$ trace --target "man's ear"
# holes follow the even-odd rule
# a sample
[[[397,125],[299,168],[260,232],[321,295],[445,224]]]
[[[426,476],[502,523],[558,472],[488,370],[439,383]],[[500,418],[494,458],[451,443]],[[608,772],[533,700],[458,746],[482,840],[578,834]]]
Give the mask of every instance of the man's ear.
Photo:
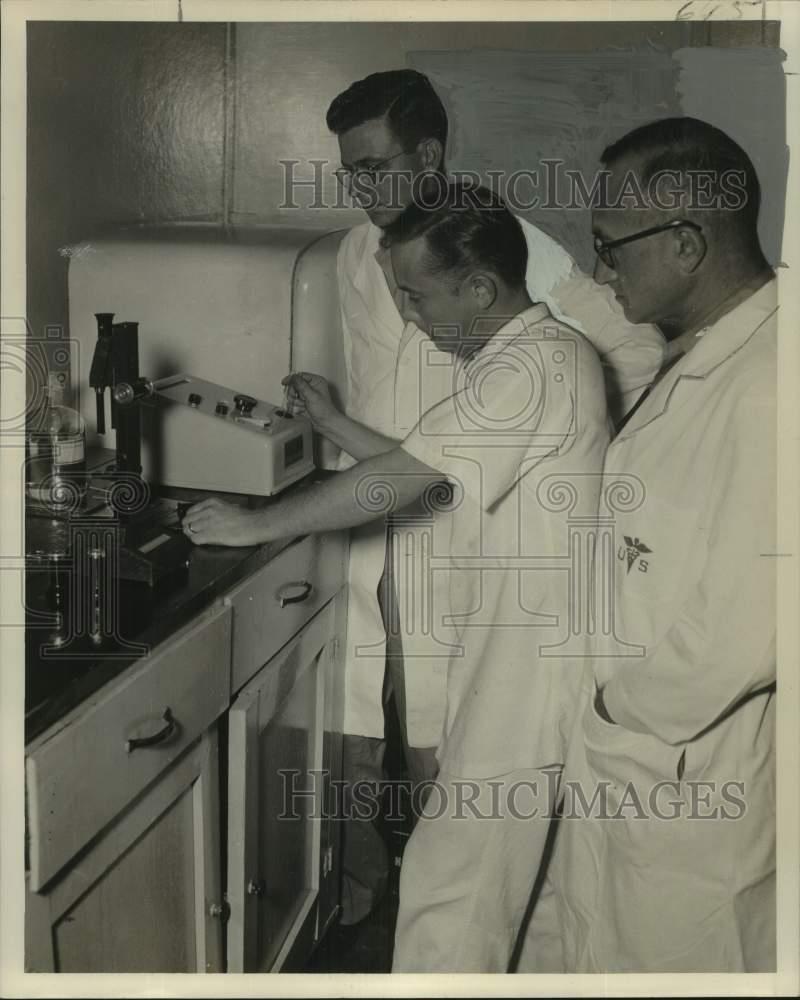
[[[497,283],[492,275],[484,272],[471,274],[466,280],[466,285],[478,308],[482,312],[488,311],[496,301],[498,294]]]
[[[701,263],[707,253],[707,244],[702,232],[689,226],[678,227],[674,237],[679,267],[687,274],[693,273]]]
[[[423,168],[430,171],[436,171],[440,169],[443,163],[444,151],[443,145],[438,139],[432,138],[428,138],[420,141],[416,147],[416,151],[420,159]]]

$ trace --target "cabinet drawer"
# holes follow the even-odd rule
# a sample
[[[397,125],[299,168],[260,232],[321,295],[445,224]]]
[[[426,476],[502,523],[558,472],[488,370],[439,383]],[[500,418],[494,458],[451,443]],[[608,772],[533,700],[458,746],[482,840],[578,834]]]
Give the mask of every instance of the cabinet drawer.
[[[347,537],[344,532],[328,534],[308,536],[292,544],[261,570],[227,595],[224,603],[233,606],[232,690],[235,694],[345,583]]]
[[[231,611],[220,607],[160,646],[60,722],[57,731],[49,730],[30,750],[26,762],[30,842],[30,885],[36,892],[119,813],[226,710],[230,696]],[[152,743],[135,743],[156,736]]]

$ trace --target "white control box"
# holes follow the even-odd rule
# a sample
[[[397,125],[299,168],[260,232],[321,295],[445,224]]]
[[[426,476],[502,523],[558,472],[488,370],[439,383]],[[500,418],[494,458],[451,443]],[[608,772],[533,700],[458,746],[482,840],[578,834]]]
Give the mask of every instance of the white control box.
[[[168,380],[161,380],[153,397],[140,403],[141,409],[143,475],[147,481],[167,486],[265,496],[275,495],[314,469],[312,427],[307,417],[289,415],[280,408],[242,392],[187,374],[177,374]]]

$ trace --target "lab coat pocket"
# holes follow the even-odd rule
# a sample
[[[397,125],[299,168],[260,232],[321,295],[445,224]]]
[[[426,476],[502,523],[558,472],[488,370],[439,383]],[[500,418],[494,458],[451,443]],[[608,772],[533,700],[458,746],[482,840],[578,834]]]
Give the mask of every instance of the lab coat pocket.
[[[627,781],[676,779],[683,748],[670,746],[652,735],[633,731],[617,724],[608,722],[599,715],[592,700],[584,709],[584,731],[587,753],[590,764],[600,778],[616,784],[624,785]]]
[[[714,744],[712,740],[700,737],[686,744],[684,748],[679,771],[679,777],[685,782],[702,780],[707,773],[713,757]]]
[[[603,822],[615,852],[630,859],[633,864],[656,864],[665,857],[665,850],[674,850],[678,834],[674,820],[685,812],[684,791],[677,777],[683,748],[669,745],[649,734],[638,733],[602,720],[591,703],[584,712],[584,741],[592,787],[583,790],[583,802],[593,802],[596,814]]]

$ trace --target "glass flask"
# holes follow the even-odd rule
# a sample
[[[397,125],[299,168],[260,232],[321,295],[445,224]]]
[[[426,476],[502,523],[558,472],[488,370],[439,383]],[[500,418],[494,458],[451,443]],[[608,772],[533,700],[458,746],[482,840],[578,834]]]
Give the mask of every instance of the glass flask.
[[[80,507],[86,492],[86,464],[85,423],[80,414],[64,403],[65,373],[54,372],[49,375],[47,404],[39,414],[34,427],[27,435],[28,454],[26,479],[28,496],[54,513],[70,513]]]

